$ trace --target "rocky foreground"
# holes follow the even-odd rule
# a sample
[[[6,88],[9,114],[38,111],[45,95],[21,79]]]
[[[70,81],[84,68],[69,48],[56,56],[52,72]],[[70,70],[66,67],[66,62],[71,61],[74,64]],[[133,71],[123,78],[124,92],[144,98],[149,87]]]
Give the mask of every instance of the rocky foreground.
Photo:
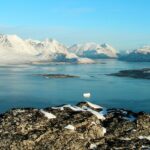
[[[81,102],[75,106],[67,105],[56,107],[51,107],[39,110],[39,109],[30,108],[22,109],[14,109],[0,115],[0,150],[87,150],[91,149],[96,150],[127,150],[131,149],[140,150],[145,150],[150,149],[150,115],[142,112],[138,113],[122,109],[107,109],[89,102]]]

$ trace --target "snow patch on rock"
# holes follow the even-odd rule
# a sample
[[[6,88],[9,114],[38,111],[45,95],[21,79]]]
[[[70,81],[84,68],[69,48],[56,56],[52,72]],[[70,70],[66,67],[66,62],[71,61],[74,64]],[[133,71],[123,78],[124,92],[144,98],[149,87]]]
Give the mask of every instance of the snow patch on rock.
[[[83,106],[82,108],[87,111],[92,113],[94,115],[99,119],[101,120],[105,120],[105,119],[104,115],[100,114],[100,113],[89,108],[90,107]]]
[[[95,109],[101,109],[104,108],[100,106],[92,103],[88,101],[87,100],[87,104],[91,107]]]
[[[65,107],[66,108],[69,108],[74,111],[85,111],[83,109],[77,106],[73,106],[68,104],[69,105],[60,106],[62,107],[52,107],[52,109],[58,109],[63,111]]]
[[[104,109],[102,111],[98,112],[94,110],[92,110],[94,109],[98,109],[103,108],[103,107],[100,106],[92,103],[91,102],[87,102],[87,104],[91,107],[94,108],[92,109],[91,108],[90,108],[86,106],[78,107],[79,106],[66,105],[59,107],[52,107],[52,109],[58,109],[62,111],[65,109],[63,108],[69,108],[74,111],[87,111],[91,113],[97,117],[97,118],[101,120],[105,120],[104,114],[105,116],[107,113],[108,112]]]
[[[99,113],[104,116],[108,114],[107,108],[102,107],[102,109]]]
[[[65,129],[73,130],[74,132],[75,128],[74,126],[69,124],[70,125],[65,126]]]
[[[92,143],[91,145],[90,143],[90,149],[93,150],[97,148],[97,145]]]
[[[106,128],[102,127],[103,134],[104,136],[107,131]]]
[[[46,118],[47,117],[49,119],[55,119],[57,117],[51,113],[47,112],[42,109],[39,111],[44,114]]]
[[[150,136],[140,136],[137,138],[141,139],[145,139],[150,140]]]

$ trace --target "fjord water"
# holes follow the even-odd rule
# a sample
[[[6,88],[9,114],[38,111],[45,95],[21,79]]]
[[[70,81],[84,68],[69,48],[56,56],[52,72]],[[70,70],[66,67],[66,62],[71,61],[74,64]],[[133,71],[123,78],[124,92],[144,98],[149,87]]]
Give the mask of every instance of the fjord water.
[[[25,65],[18,65],[0,66],[0,113],[9,110],[10,108],[27,107],[35,107],[40,108],[57,105],[66,104],[75,104],[78,102],[86,100],[96,103],[109,108],[113,107],[129,109],[136,111],[143,111],[150,112],[150,80],[139,79],[125,78],[120,77],[108,76],[106,74],[114,73],[121,70],[130,69],[137,69],[146,68],[150,67],[150,63],[143,62],[141,63],[125,62],[114,60],[102,60],[98,63],[94,64],[53,64],[55,63],[47,64]],[[36,74],[61,74],[78,75],[79,78],[52,79],[45,78]],[[84,99],[82,94],[86,92],[90,92],[92,96],[90,99]]]

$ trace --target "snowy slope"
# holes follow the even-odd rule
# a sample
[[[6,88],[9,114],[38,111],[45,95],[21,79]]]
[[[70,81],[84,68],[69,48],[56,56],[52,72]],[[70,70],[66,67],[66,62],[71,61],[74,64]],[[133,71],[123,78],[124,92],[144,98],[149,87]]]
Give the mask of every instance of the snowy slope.
[[[81,63],[93,63],[93,61],[89,59],[83,58],[79,58],[76,54],[69,52],[68,51],[67,47],[64,45],[53,39],[47,39],[43,41],[27,40],[26,39],[26,43],[27,43],[34,47],[34,49],[36,49],[39,53],[39,57],[46,60],[50,58],[52,60],[50,61],[61,62],[67,62],[78,63],[76,62]]]
[[[33,55],[38,52],[33,48],[33,47],[28,44],[24,42],[24,40],[19,37],[15,35],[0,35],[0,49],[1,51],[5,51],[12,52],[18,54],[26,54]]]
[[[31,40],[26,40],[26,43],[32,46],[33,47],[35,47],[33,48],[39,51],[39,52],[45,54],[43,55],[48,55],[56,53],[63,53],[67,54],[67,48],[63,45],[57,41],[52,39],[47,39],[43,41],[39,41],[33,40],[29,39]]]
[[[20,62],[18,63],[28,62],[32,60],[36,60],[36,57],[35,57],[38,53],[33,47],[25,43],[22,39],[15,35],[0,35],[0,63],[11,63],[15,62],[13,63]]]
[[[28,63],[40,61],[50,61],[63,62],[82,63],[90,63],[92,62],[90,59],[80,58],[75,54],[70,52],[68,52],[67,48],[62,44],[55,40],[51,39],[47,39],[43,41],[31,40],[33,39],[28,40],[24,40],[19,37],[16,35],[0,35],[0,54],[1,60],[0,58],[0,63]]]
[[[143,62],[150,62],[150,46],[145,46],[143,47],[130,52],[127,51],[127,53],[120,56],[119,59],[127,61],[135,61],[140,62],[138,61]]]
[[[69,51],[74,53],[78,55],[79,56],[87,57],[90,58],[115,58],[117,57],[117,53],[115,49],[109,45],[108,44],[104,44],[100,45],[95,43],[87,43],[83,44],[76,44],[72,46],[69,48],[68,49]]]

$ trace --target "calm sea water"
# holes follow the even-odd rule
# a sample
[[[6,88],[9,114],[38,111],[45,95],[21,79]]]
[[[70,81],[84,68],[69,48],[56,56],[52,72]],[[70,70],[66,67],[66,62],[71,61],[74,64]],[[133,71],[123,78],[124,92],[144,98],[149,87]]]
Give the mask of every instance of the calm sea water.
[[[63,64],[59,65],[53,64],[24,65],[10,66],[0,66],[0,112],[3,112],[11,108],[18,107],[35,107],[39,108],[46,107],[54,105],[58,105],[66,103],[75,104],[80,101],[87,100],[82,97],[84,92],[90,92],[92,96],[88,100],[106,107],[115,107],[120,108],[131,109],[135,111],[143,111],[150,112],[150,80],[138,79],[115,77],[105,75],[107,74],[116,72],[120,70],[150,67],[150,63],[143,63],[123,62],[115,60],[101,60],[107,64],[96,63],[98,64],[82,64],[78,65],[72,64]],[[64,74],[77,75],[81,78],[59,79],[48,79],[40,76],[36,76],[36,74],[45,74],[48,73],[59,73]]]

